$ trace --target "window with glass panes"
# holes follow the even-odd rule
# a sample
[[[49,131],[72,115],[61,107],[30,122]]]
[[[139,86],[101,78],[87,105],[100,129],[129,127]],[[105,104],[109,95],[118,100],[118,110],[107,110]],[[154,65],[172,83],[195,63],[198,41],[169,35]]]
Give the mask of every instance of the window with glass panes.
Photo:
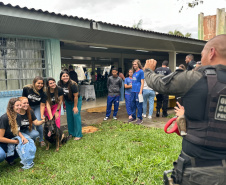
[[[4,37],[0,37],[0,91],[4,91],[11,90],[22,89],[26,85],[32,83],[33,79],[37,76],[46,77],[46,72],[45,49],[45,45],[44,40],[31,39],[17,38]]]

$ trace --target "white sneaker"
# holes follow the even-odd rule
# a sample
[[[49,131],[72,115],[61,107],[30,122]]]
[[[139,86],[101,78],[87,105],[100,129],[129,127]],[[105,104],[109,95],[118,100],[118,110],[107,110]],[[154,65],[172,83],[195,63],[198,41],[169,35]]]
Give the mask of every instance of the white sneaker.
[[[146,118],[146,114],[142,114],[142,117]]]
[[[106,117],[105,116],[104,121],[108,120],[108,117]]]
[[[152,116],[150,115],[149,114],[148,119],[152,119]]]
[[[112,119],[117,120],[117,117],[115,116],[112,117],[114,118]]]

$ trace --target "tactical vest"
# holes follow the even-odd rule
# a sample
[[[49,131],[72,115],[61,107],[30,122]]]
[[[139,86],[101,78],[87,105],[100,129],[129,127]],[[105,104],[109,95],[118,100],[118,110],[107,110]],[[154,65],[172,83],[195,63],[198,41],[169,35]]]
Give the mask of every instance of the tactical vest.
[[[204,74],[207,79],[208,88],[208,92],[206,104],[205,117],[204,121],[193,121],[186,119],[187,127],[187,135],[183,138],[195,144],[200,145],[206,147],[222,149],[226,149],[226,84],[218,81],[216,69],[212,67],[205,69]]]

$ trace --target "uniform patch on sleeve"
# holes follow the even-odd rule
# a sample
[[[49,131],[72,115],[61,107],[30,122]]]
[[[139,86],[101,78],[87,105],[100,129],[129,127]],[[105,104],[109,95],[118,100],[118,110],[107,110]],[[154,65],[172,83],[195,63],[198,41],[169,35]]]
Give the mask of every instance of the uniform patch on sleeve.
[[[218,103],[216,109],[215,116],[215,120],[226,121],[226,95],[220,95],[218,101]]]

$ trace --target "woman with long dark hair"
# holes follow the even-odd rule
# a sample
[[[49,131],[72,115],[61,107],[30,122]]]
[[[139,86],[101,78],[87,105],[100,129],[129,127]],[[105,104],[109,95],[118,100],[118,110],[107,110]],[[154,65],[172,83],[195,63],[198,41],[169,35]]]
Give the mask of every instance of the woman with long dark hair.
[[[44,120],[38,121],[34,113],[31,109],[29,105],[28,98],[26,97],[19,97],[19,99],[21,102],[21,106],[20,113],[19,113],[21,117],[21,124],[20,131],[23,133],[27,134],[29,136],[35,141],[38,136],[39,138],[39,132],[35,130],[32,128],[32,124],[38,126],[44,123],[46,121]]]
[[[27,97],[31,108],[33,110],[36,117],[40,122],[43,118],[44,120],[44,113],[46,101],[46,95],[43,89],[44,89],[44,80],[42,77],[38,76],[36,77],[35,77],[32,84],[26,85],[23,89],[23,91],[22,96]],[[43,139],[43,129],[42,125],[38,125],[40,126],[36,126],[36,129],[39,133],[39,141],[41,145],[41,147],[45,146],[45,143]],[[50,116],[50,120],[53,117],[50,109],[48,107],[48,112]]]
[[[61,105],[63,101],[63,97],[64,93],[62,88],[56,85],[56,82],[54,78],[50,77],[47,80],[46,84],[46,88],[47,100],[46,107],[50,107],[52,115],[55,115],[55,121],[58,128],[60,128],[60,121],[61,109]],[[49,114],[48,113],[46,108],[44,114],[50,118]]]
[[[67,121],[69,134],[70,135],[76,138],[73,139],[76,140],[80,140],[82,137],[82,132],[81,117],[80,113],[82,104],[82,98],[83,97],[79,96],[79,91],[77,83],[71,80],[68,72],[64,71],[63,70],[60,74],[60,80],[58,83],[59,86],[63,88],[65,104],[66,104]]]
[[[21,134],[20,130],[21,122],[21,118],[18,114],[20,111],[21,107],[21,103],[19,99],[17,98],[11,98],[8,103],[7,110],[7,112],[0,117],[0,148],[2,152],[3,149],[6,154],[8,151],[8,144],[19,144],[19,142],[20,141],[16,140],[11,139],[15,137],[15,136],[19,136],[24,144],[25,144],[29,141]],[[15,149],[13,156],[7,157],[1,152],[1,160],[5,159],[10,165],[14,164],[14,159],[18,158],[18,155]]]

